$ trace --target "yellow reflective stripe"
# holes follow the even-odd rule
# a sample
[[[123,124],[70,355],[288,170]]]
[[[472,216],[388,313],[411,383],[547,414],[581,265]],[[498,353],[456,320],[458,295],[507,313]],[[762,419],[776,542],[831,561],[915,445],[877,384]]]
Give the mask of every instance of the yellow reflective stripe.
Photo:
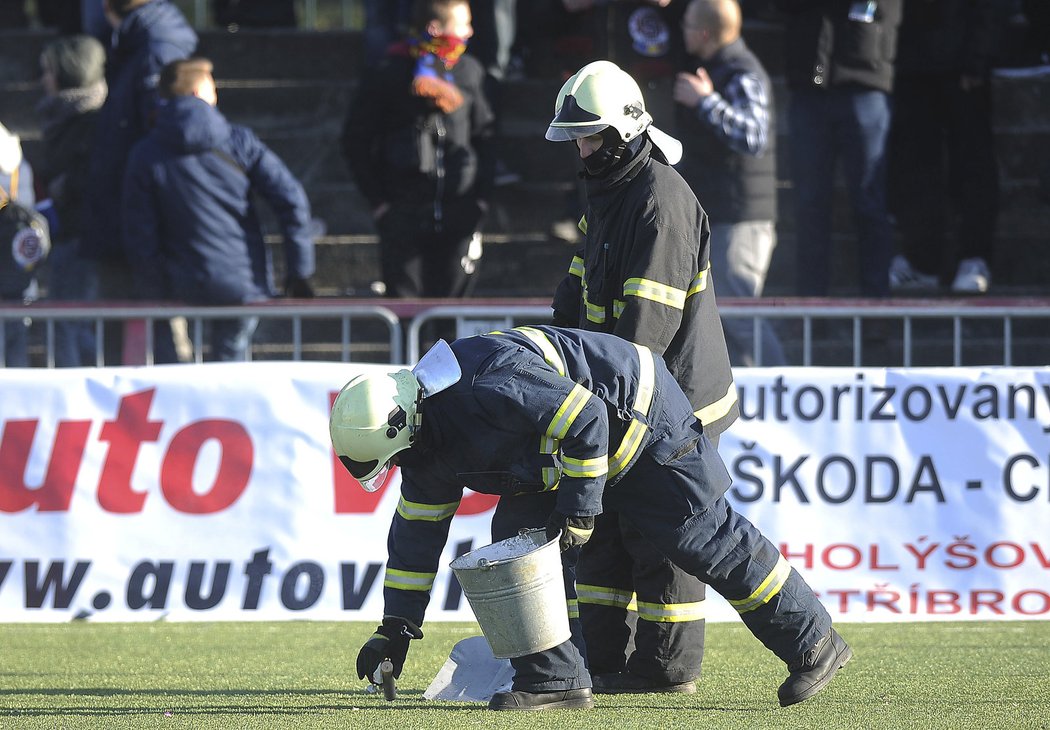
[[[639,377],[638,392],[635,399],[634,410],[647,417],[651,405],[655,384],[655,367],[652,352],[646,347],[632,342],[637,352],[639,360]]]
[[[571,619],[577,619],[580,617],[579,602],[577,599],[567,599],[567,605],[568,617]]]
[[[519,327],[514,329],[526,337],[538,347],[547,363],[551,365],[561,376],[565,376],[565,365],[553,343],[545,334],[531,327]]]
[[[574,256],[570,264],[568,271],[569,274],[583,279],[586,271],[584,261],[580,256]]]
[[[634,296],[670,306],[679,309],[683,309],[687,295],[685,291],[654,281],[642,278],[631,278],[624,283],[623,290],[624,297]]]
[[[551,467],[543,467],[541,470],[541,477],[545,487],[544,491],[551,491],[557,488],[560,481],[561,473],[557,468]]]
[[[613,302],[613,318],[618,320],[621,316],[626,306],[625,302],[620,300],[614,299]]]
[[[397,513],[407,520],[418,521],[440,521],[451,518],[455,513],[460,503],[459,501],[441,504],[430,504],[411,502],[401,497],[397,507]]]
[[[638,601],[637,608],[639,619],[653,622],[668,623],[687,622],[705,619],[704,601],[675,604],[663,604]]]
[[[585,234],[587,233],[588,225],[585,214],[581,218],[577,225],[581,232]]]
[[[586,318],[590,321],[599,324],[605,323],[606,315],[604,307],[599,305],[595,305],[585,298],[584,302],[586,310]]]
[[[702,291],[706,290],[710,273],[710,264],[709,262],[707,268],[696,275],[692,281],[687,292],[686,297],[687,298]]]
[[[546,436],[560,439],[564,438],[575,419],[588,401],[592,396],[591,392],[579,384],[575,384],[571,392],[565,398],[555,414],[545,433]]]
[[[695,416],[700,420],[701,424],[713,423],[726,415],[737,401],[737,393],[735,384],[732,380],[725,395],[721,398],[695,412]]]
[[[740,613],[745,613],[759,608],[767,603],[780,591],[790,574],[791,566],[781,554],[773,569],[751,595],[744,599],[730,600],[729,603]]]
[[[620,444],[610,460],[608,475],[610,479],[620,473],[633,458],[641,444],[646,431],[646,425],[637,419],[632,419]]]
[[[578,459],[568,456],[562,455],[562,471],[565,476],[585,478],[602,476],[608,473],[608,456],[603,454],[599,457],[584,459]]]
[[[541,454],[554,454],[558,452],[560,445],[560,443],[557,439],[551,438],[545,435],[541,437],[539,450]]]
[[[579,604],[601,605],[627,609],[635,598],[632,591],[625,591],[612,587],[583,584],[576,585]]]
[[[423,573],[387,568],[383,587],[406,590],[426,592],[430,591],[436,578],[437,573]]]

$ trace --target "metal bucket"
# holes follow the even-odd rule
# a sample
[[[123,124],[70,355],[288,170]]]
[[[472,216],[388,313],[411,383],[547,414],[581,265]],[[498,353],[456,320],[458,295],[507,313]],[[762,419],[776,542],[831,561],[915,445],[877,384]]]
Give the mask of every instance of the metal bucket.
[[[460,583],[495,657],[500,658],[514,658],[552,648],[571,638],[559,546],[557,540],[547,542],[544,529],[524,530],[518,535],[469,552],[451,561],[450,566]]]

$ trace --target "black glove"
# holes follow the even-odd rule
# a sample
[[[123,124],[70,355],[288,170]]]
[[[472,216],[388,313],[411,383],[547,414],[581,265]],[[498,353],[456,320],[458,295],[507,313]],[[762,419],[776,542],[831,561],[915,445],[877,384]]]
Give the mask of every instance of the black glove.
[[[413,623],[405,619],[387,616],[359,652],[356,666],[359,678],[372,682],[375,672],[384,659],[390,659],[393,665],[394,678],[400,677],[407,655],[410,639],[423,639],[423,632]]]
[[[313,288],[308,280],[289,274],[286,279],[285,284],[285,296],[288,298],[312,298],[315,296]]]
[[[594,516],[585,516],[581,517],[567,516],[555,510],[551,515],[546,526],[546,537],[548,541],[555,539],[561,533],[559,544],[562,551],[575,547],[581,546],[589,540],[593,531],[595,520]]]

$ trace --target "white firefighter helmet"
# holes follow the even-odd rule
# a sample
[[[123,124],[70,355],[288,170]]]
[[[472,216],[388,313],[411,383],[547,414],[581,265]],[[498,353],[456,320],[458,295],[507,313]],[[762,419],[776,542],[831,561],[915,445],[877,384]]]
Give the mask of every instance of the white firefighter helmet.
[[[545,136],[549,141],[570,141],[596,134],[609,127],[615,128],[622,143],[630,142],[647,130],[653,142],[664,154],[672,165],[681,159],[681,143],[652,126],[653,119],[646,109],[641,89],[632,77],[612,62],[602,60],[588,63],[563,84],[555,102],[555,115],[550,123]]]
[[[410,447],[418,424],[417,407],[420,394],[420,382],[408,369],[393,373],[365,374],[355,377],[344,386],[334,402],[330,416],[330,435],[335,452],[345,467],[361,484],[366,491],[373,492],[381,486],[391,466],[391,459],[398,453]]]

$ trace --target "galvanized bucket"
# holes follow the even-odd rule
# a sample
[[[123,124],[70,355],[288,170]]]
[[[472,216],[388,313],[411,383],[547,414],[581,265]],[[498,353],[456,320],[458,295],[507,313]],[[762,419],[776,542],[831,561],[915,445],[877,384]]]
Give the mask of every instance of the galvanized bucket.
[[[515,658],[552,648],[571,638],[558,540],[547,542],[544,528],[524,531],[518,535],[469,552],[452,561],[450,566],[460,583],[495,657],[500,658]]]

